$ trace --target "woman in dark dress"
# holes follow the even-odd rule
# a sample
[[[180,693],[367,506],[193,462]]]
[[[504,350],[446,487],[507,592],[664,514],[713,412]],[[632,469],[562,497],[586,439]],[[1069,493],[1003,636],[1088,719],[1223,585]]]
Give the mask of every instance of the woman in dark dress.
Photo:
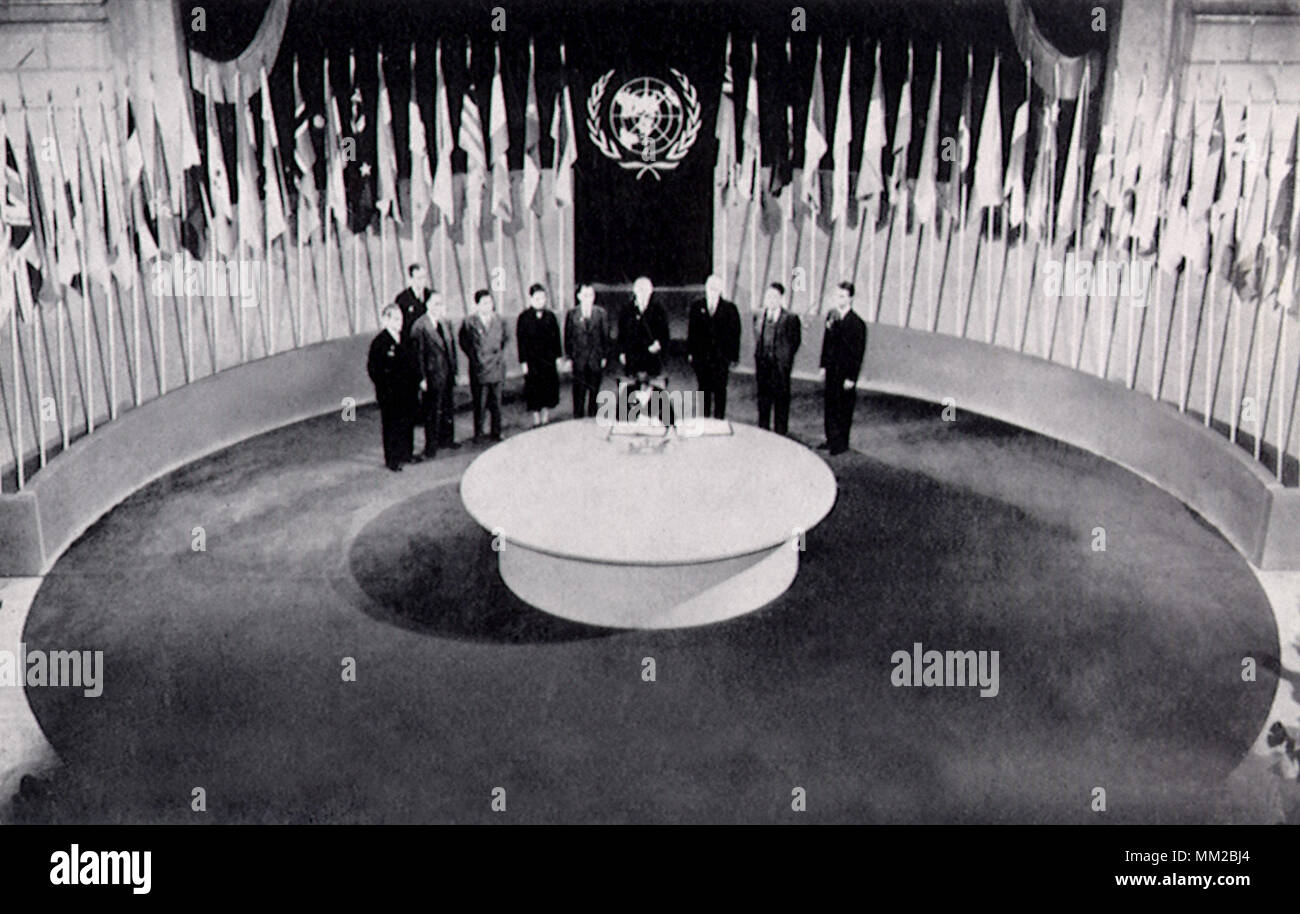
[[[534,284],[529,288],[530,306],[519,315],[517,323],[517,341],[519,358],[525,374],[524,393],[527,408],[532,415],[532,423],[535,427],[549,422],[549,409],[558,405],[559,395],[558,361],[562,356],[561,336],[557,318],[547,307],[547,292],[541,284]]]

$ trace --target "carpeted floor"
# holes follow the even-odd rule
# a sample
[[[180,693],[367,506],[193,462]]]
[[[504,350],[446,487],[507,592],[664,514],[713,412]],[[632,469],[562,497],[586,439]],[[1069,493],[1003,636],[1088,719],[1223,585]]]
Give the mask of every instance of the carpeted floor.
[[[1241,657],[1278,657],[1277,633],[1264,595],[1246,564],[1217,533],[1171,497],[1107,462],[1036,435],[966,414],[944,423],[935,406],[878,397],[860,400],[852,453],[831,460],[841,489],[834,512],[808,536],[799,576],[788,594],[754,614],[700,629],[621,633],[564,622],[525,607],[500,582],[488,540],[460,507],[457,482],[477,447],[393,475],[381,470],[377,414],[367,409],[351,424],[330,415],[266,435],[179,471],[136,494],[90,530],[56,565],[39,592],[24,634],[29,647],[104,650],[104,696],[89,700],[70,688],[29,690],[33,710],[64,762],[39,819],[110,822],[1211,822],[1239,817],[1223,782],[1263,726],[1277,678],[1241,682]],[[999,651],[1000,694],[982,699],[976,689],[892,687],[893,651],[924,648]],[[794,434],[811,443],[819,439],[819,393],[809,385],[796,396]],[[752,380],[734,378],[732,419],[753,421]],[[792,788],[806,789],[807,813],[791,812]],[[190,811],[193,788],[205,789],[207,814]],[[490,811],[494,787],[506,788],[506,812]],[[1095,787],[1106,789],[1106,814],[1092,811]],[[196,526],[206,534],[206,552],[190,551]],[[1092,551],[1095,527],[1105,528],[1106,552]],[[346,657],[355,660],[356,682],[341,680]],[[646,657],[655,658],[655,682],[641,678]]]

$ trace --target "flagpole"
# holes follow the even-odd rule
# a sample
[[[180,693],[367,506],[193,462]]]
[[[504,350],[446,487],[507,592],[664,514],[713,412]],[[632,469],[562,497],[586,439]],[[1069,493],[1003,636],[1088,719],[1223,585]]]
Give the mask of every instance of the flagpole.
[[[38,339],[38,328],[40,337],[45,337],[43,322],[43,309],[34,305],[35,317],[32,329],[33,345],[37,392],[37,414],[32,418],[38,442],[39,462],[42,469],[47,461],[43,411],[44,397],[43,374],[41,362],[41,349]],[[60,282],[57,276],[57,266],[54,266],[55,282]]]
[[[141,342],[140,317],[140,306],[143,295],[142,287],[145,283],[144,270],[138,270],[140,279],[133,291],[132,302],[133,353],[134,373],[134,405],[138,407],[142,400]]]
[[[15,422],[16,440],[15,461],[17,486],[18,492],[24,488],[24,455],[22,421],[22,373],[19,367],[18,333],[17,328],[18,321],[16,311],[10,317],[11,357],[13,368],[15,395]],[[15,302],[19,299],[17,272],[15,272],[12,279]],[[20,262],[18,269],[27,269]],[[36,307],[33,295],[32,309]]]
[[[1279,303],[1279,340],[1280,356],[1279,365],[1282,376],[1278,384],[1279,400],[1277,415],[1276,476],[1278,483],[1282,484],[1286,444],[1283,419],[1286,413],[1285,379],[1286,373],[1287,343],[1287,323],[1286,304]]]

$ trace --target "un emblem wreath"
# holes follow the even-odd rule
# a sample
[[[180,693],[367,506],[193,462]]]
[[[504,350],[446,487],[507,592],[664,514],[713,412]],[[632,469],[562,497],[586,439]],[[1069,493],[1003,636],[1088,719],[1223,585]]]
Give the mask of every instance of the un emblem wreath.
[[[676,68],[668,68],[681,86],[681,99],[668,83],[651,77],[642,77],[628,81],[615,93],[610,105],[610,117],[613,137],[606,133],[600,119],[602,103],[610,81],[616,71],[611,69],[593,84],[587,103],[587,127],[590,140],[602,153],[625,169],[636,170],[638,180],[648,172],[661,181],[660,172],[674,170],[696,141],[701,125],[700,109],[697,92],[686,76]],[[621,129],[615,118],[629,122]]]

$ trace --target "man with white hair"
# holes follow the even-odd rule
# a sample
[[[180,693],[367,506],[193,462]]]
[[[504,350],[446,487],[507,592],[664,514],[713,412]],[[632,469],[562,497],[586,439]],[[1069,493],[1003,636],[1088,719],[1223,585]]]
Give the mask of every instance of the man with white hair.
[[[699,388],[702,393],[704,416],[725,419],[728,381],[731,366],[738,362],[741,332],[739,311],[733,303],[722,298],[723,281],[718,275],[710,275],[706,280],[704,297],[693,302],[689,314],[687,344],[688,358],[695,372]]]
[[[634,300],[621,311],[618,324],[618,344],[620,361],[629,375],[635,375],[642,372],[653,378],[662,374],[662,353],[669,340],[669,333],[667,315],[662,305],[652,301],[653,285],[648,277],[642,276],[636,279],[633,285]]]

